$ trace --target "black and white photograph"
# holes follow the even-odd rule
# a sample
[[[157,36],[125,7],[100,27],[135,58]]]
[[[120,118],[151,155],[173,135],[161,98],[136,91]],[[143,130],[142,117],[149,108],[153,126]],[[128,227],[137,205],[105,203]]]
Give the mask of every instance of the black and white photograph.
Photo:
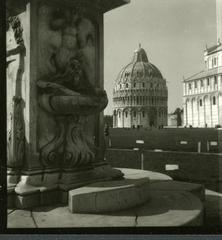
[[[2,182],[1,187],[1,213],[5,212],[5,232],[18,232],[55,231],[59,229],[63,232],[88,232],[111,233],[142,232],[150,235],[151,231],[168,234],[173,229],[180,229],[190,234],[199,232],[209,234],[222,233],[222,0],[5,0],[5,65],[6,71],[1,79],[5,87],[4,112],[5,129],[1,136],[6,151],[1,151]]]

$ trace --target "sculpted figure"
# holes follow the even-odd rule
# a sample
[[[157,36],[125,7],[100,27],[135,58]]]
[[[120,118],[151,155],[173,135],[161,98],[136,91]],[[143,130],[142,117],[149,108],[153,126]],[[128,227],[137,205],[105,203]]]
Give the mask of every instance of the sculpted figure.
[[[62,33],[62,39],[61,46],[55,50],[50,59],[51,63],[56,69],[56,73],[47,75],[37,82],[39,90],[39,104],[44,110],[50,113],[57,123],[57,130],[54,139],[41,148],[41,156],[42,162],[45,167],[56,164],[67,168],[73,168],[88,164],[94,161],[95,155],[95,151],[93,143],[93,137],[83,133],[87,123],[87,116],[97,114],[105,108],[108,102],[106,92],[93,86],[93,82],[94,74],[88,58],[83,54],[85,49],[89,52],[87,48],[92,47],[93,37],[91,33],[84,35],[81,31],[82,18],[78,14],[75,10],[57,11],[53,14],[53,18],[50,25],[53,30],[61,29]],[[83,36],[86,38],[82,42]]]

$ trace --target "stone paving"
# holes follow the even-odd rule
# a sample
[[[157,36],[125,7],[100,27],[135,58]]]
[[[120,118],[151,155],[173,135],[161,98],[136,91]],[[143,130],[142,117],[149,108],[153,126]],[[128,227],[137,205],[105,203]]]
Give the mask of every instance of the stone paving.
[[[136,209],[129,211],[124,211],[116,215],[114,214],[107,214],[103,216],[97,216],[91,217],[87,223],[84,219],[86,219],[86,215],[81,214],[76,217],[70,213],[67,206],[62,205],[58,205],[53,207],[42,207],[36,208],[32,210],[22,210],[8,209],[8,228],[33,228],[56,227],[79,227],[79,226],[83,227],[90,222],[92,226],[101,226],[104,221],[108,222],[108,226],[112,226],[112,222],[107,221],[112,218],[113,221],[118,221],[121,226],[132,226],[132,227],[137,225],[142,226],[141,219],[136,218],[133,212]],[[212,226],[222,226],[222,194],[210,190],[206,190],[206,197],[205,201],[206,213],[205,226],[209,227]],[[159,224],[160,223],[161,216],[158,220]],[[160,203],[158,200],[156,204]]]
[[[20,228],[71,227],[111,227],[116,226],[129,227],[152,226],[197,226],[202,225],[202,217],[203,213],[202,208],[202,203],[204,199],[204,194],[202,185],[176,181],[173,181],[169,176],[155,172],[130,169],[121,169],[127,178],[134,180],[143,177],[149,177],[151,184],[149,188],[151,195],[150,199],[143,205],[128,209],[115,212],[110,212],[95,214],[76,214],[78,213],[72,214],[69,210],[68,206],[60,204],[53,206],[36,207],[30,210],[22,210],[8,209],[8,228]],[[209,226],[222,226],[222,194],[208,189],[205,192],[205,218],[204,225]]]
[[[220,193],[210,190],[207,189],[205,192],[205,201],[206,215],[206,219],[205,221],[207,226],[221,226],[222,228],[222,193]]]

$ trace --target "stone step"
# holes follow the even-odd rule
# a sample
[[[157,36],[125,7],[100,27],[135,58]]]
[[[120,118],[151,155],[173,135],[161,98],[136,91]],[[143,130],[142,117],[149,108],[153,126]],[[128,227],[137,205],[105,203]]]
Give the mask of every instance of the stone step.
[[[112,181],[100,182],[92,184],[76,189],[69,191],[69,198],[68,202],[70,211],[73,213],[98,213],[103,212],[118,211],[131,208],[142,204],[148,201],[149,197],[149,185],[150,183],[149,178],[143,178],[139,179],[127,179],[116,181]]]
[[[191,193],[182,191],[178,192],[174,191],[153,191],[147,203],[137,207],[114,212],[91,214],[79,213],[70,213],[70,212],[67,206],[59,205],[54,207],[48,206],[37,207],[32,209],[32,213],[27,210],[18,210],[11,212],[8,216],[8,228],[32,228],[36,227],[41,228],[73,228],[96,227],[161,227],[202,226],[203,222],[203,205],[199,199]],[[36,222],[32,222],[34,218]],[[190,229],[190,233],[192,233],[192,229]],[[112,229],[110,229],[111,234]]]
[[[178,192],[182,191],[189,192],[196,196],[198,198],[203,202],[204,202],[205,198],[205,190],[203,185],[199,184],[186,182],[178,181],[166,180],[168,181],[161,181],[151,182],[150,185],[150,191],[169,191]]]

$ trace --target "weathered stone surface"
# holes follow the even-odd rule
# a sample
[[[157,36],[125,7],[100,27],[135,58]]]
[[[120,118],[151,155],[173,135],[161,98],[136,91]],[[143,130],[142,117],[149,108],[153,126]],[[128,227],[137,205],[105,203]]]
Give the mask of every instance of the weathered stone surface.
[[[8,185],[13,184],[17,196],[16,205],[23,208],[32,207],[38,204],[49,204],[48,195],[57,196],[56,187],[66,191],[73,188],[97,181],[111,180],[122,177],[122,173],[114,170],[110,167],[98,167],[98,165],[108,165],[104,161],[103,124],[102,111],[106,106],[108,101],[106,93],[103,89],[103,12],[119,6],[128,2],[123,0],[117,0],[106,8],[104,2],[98,1],[66,1],[66,5],[57,1],[49,4],[44,1],[21,1],[11,4],[11,0],[7,2],[7,107],[7,131],[8,157],[7,166],[12,170],[8,178]],[[66,193],[59,196],[65,201]],[[77,171],[81,176],[76,178]],[[89,169],[90,174],[85,170]]]
[[[21,196],[22,195],[16,195],[15,200],[15,204],[16,208],[22,209],[31,208],[35,206],[37,206],[41,205],[40,194],[40,192],[38,191],[34,193]]]
[[[143,204],[148,200],[149,196],[149,179],[147,178],[141,179],[113,181],[100,182],[96,183],[80,188],[69,191],[69,208],[72,213],[92,213],[107,212],[121,210],[126,209]]]
[[[156,181],[172,180],[173,179],[169,176],[168,175],[157,172],[150,171],[146,170],[141,170],[126,168],[116,168],[122,171],[125,179],[136,179],[148,177],[149,178],[151,182]]]
[[[162,226],[162,227],[183,226],[201,226],[203,223],[203,205],[199,199],[192,194],[188,192],[159,191],[151,192],[151,201],[146,204],[138,209],[137,214],[138,215],[137,222],[137,226],[153,226],[157,227]]]
[[[9,214],[8,216],[7,227],[10,228],[35,228],[36,226],[34,222],[32,217],[32,213],[30,211],[26,210],[16,210]]]
[[[14,187],[9,187],[8,185],[7,194],[7,208],[14,208],[15,206],[15,194]]]
[[[216,192],[208,189],[207,188],[205,192],[206,196],[206,202],[205,200],[206,211],[206,224],[209,226],[222,226],[222,193]]]
[[[47,227],[51,228],[66,227],[143,227],[157,227],[161,226],[165,227],[180,226],[201,226],[202,222],[203,205],[199,199],[190,193],[185,192],[159,191],[153,192],[149,201],[142,206],[126,210],[108,213],[96,214],[76,214],[78,213],[71,214],[67,206],[45,207],[40,207],[33,209],[33,217],[37,226],[41,228]],[[18,225],[21,226],[29,227],[29,225],[25,226],[25,218],[23,222],[24,215],[19,220]],[[13,227],[16,227],[15,223]]]
[[[150,185],[150,190],[153,191],[171,191],[175,192],[184,191],[189,192],[193,194],[202,201],[206,200],[205,199],[205,190],[203,186],[203,185],[191,183],[184,182],[178,181],[159,181],[157,182],[152,182]]]
[[[107,227],[118,226],[127,227],[135,225],[135,216],[133,210],[127,210],[123,212],[119,212],[103,214],[74,214],[70,213],[68,207],[63,206],[59,206],[53,209],[49,207],[45,207],[34,209],[33,215],[39,228],[50,227],[48,228],[77,227]]]

